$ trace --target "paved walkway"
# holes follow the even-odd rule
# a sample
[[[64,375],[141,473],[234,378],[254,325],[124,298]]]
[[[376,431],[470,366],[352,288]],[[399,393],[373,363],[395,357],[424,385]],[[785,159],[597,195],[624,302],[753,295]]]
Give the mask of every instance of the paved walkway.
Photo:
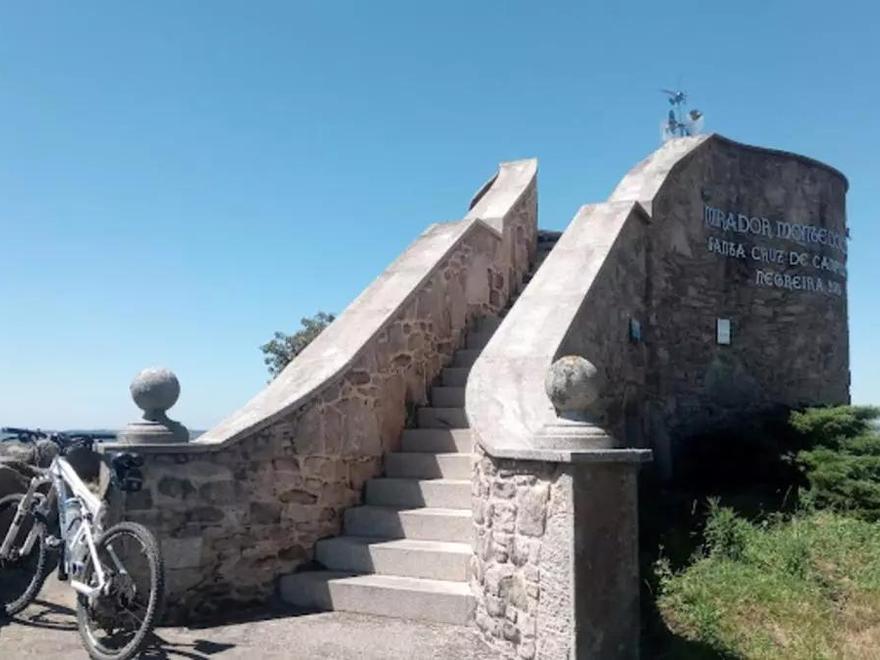
[[[457,626],[416,623],[386,618],[340,613],[291,615],[287,613],[267,611],[246,622],[221,625],[205,628],[162,628],[157,631],[155,643],[142,657],[153,660],[230,660],[297,659],[380,660],[448,658],[458,660],[488,660],[495,657],[482,646],[471,629]],[[60,658],[75,660],[89,658],[81,645],[76,625],[72,590],[51,576],[37,601],[12,621],[0,622],[0,658],[6,660]]]

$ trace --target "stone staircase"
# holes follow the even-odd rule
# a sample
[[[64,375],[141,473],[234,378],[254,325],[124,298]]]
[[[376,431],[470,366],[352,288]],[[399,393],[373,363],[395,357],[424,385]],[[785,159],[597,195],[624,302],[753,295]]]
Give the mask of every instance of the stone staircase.
[[[467,336],[465,347],[456,352],[451,365],[442,370],[440,382],[431,389],[431,406],[417,409],[416,428],[404,430],[400,451],[385,455],[385,476],[367,481],[364,504],[345,511],[343,535],[322,540],[316,545],[315,558],[326,570],[300,572],[281,578],[280,594],[287,603],[306,609],[339,610],[463,625],[472,618],[473,600],[467,580],[472,551],[471,479],[474,446],[465,412],[465,386],[470,369],[500,323],[500,318],[483,318]],[[552,248],[560,234],[553,232],[539,232],[537,259],[532,274]]]

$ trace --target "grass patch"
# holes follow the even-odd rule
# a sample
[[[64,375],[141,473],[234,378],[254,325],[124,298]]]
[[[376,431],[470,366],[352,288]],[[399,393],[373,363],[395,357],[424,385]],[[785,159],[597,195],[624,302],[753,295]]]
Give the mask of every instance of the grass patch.
[[[878,407],[838,406],[792,412],[787,423],[762,441],[761,459],[780,468],[762,471],[732,470],[726,462],[700,462],[702,471],[713,464],[721,468],[702,480],[689,479],[641,503],[642,565],[646,578],[643,599],[645,657],[684,660],[716,658],[880,660],[880,432]],[[719,442],[704,442],[704,453]],[[709,497],[708,513],[702,504]]]
[[[769,659],[880,658],[880,525],[829,511],[803,512],[789,518],[773,516],[757,525],[712,501],[705,531],[705,543],[689,566],[676,572],[663,557],[655,564],[655,577],[658,590],[657,608],[669,630],[678,637],[695,643],[716,657]]]

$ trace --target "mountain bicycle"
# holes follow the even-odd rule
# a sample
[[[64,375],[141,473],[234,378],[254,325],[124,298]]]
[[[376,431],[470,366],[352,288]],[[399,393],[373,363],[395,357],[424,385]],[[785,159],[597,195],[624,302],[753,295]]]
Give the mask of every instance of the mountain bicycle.
[[[85,649],[95,660],[129,660],[141,649],[161,614],[164,595],[164,569],[158,545],[152,533],[140,524],[123,521],[104,530],[107,504],[92,492],[66,459],[65,454],[73,449],[85,446],[91,451],[94,440],[86,436],[64,446],[48,467],[32,478],[27,493],[9,495],[0,500],[0,614],[13,615],[21,611],[35,599],[50,569],[49,553],[58,552],[58,578],[68,582],[77,593],[76,614],[78,627]],[[111,484],[123,492],[135,492],[142,487],[142,458],[130,453],[117,453],[110,458]]]

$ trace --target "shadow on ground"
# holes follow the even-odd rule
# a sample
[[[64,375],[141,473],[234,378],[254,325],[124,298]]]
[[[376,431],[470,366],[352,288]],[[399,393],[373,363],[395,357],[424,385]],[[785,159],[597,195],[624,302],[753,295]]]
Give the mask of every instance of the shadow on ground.
[[[213,642],[208,640],[198,639],[186,643],[170,642],[159,634],[153,633],[147,647],[140,657],[146,660],[173,660],[177,658],[187,658],[193,660],[204,660],[218,654],[235,648],[235,644]]]
[[[71,608],[38,598],[29,607],[25,612],[14,617],[9,621],[21,626],[61,631],[77,631],[76,612]]]
[[[179,625],[184,625],[191,630],[201,630],[213,628],[220,626],[229,626],[270,621],[277,619],[284,619],[315,614],[319,614],[320,610],[306,610],[289,605],[276,596],[267,602],[247,605],[237,602],[229,602],[226,606],[222,605],[210,614],[204,614],[195,618],[181,621]],[[171,623],[166,627],[172,627]]]

